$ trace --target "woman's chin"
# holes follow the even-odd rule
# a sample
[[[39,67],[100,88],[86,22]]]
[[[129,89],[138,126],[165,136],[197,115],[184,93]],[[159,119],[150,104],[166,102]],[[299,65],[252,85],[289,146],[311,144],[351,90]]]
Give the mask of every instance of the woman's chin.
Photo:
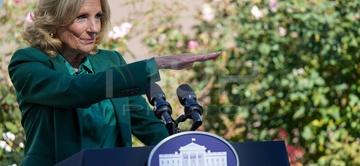
[[[89,54],[93,49],[93,45],[90,47],[88,46],[80,50],[82,52],[85,54]]]

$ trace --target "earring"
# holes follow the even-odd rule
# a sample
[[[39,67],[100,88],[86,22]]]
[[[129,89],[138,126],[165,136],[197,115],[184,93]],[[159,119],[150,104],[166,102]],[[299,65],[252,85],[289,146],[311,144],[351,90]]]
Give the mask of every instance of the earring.
[[[51,32],[49,35],[50,38],[53,38],[54,36],[53,32],[52,34]]]

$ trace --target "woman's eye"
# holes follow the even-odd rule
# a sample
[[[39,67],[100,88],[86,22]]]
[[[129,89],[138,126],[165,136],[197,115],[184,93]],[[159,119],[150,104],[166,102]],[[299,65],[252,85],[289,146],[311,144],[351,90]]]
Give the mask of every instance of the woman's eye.
[[[104,15],[102,14],[98,14],[94,17],[97,19],[99,19]]]
[[[86,15],[81,15],[76,18],[79,20],[87,18],[86,17]]]

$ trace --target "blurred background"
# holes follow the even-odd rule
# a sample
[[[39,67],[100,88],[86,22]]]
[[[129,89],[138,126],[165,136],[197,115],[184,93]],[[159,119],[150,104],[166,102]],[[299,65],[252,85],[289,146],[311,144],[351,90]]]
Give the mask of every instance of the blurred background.
[[[160,85],[167,96],[167,101],[173,106],[175,118],[183,114],[183,109],[177,99],[175,88],[184,83],[190,84],[204,108],[203,125],[199,130],[216,134],[231,142],[285,140],[290,164],[294,166],[329,166],[360,165],[360,98],[360,54],[359,50],[360,38],[360,0],[205,0],[109,0],[112,12],[112,28],[108,40],[99,47],[118,51],[130,62],[156,56],[185,53],[205,53],[222,51],[222,55],[216,60],[197,64],[193,67],[180,71],[162,71]],[[23,157],[23,149],[26,137],[21,126],[21,115],[15,97],[15,92],[7,72],[7,67],[12,55],[17,49],[30,46],[20,37],[25,26],[32,23],[29,16],[37,4],[35,0],[3,0],[0,16],[0,104],[0,165],[19,165]],[[186,132],[191,124],[187,121],[179,127]],[[133,146],[144,146],[134,136]]]

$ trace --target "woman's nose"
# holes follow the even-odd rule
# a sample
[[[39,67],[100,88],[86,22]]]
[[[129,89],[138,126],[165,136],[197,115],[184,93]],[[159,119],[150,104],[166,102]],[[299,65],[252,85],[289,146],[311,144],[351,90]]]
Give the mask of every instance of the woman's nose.
[[[98,33],[100,30],[101,24],[100,20],[94,19],[89,19],[88,22],[88,32]]]

